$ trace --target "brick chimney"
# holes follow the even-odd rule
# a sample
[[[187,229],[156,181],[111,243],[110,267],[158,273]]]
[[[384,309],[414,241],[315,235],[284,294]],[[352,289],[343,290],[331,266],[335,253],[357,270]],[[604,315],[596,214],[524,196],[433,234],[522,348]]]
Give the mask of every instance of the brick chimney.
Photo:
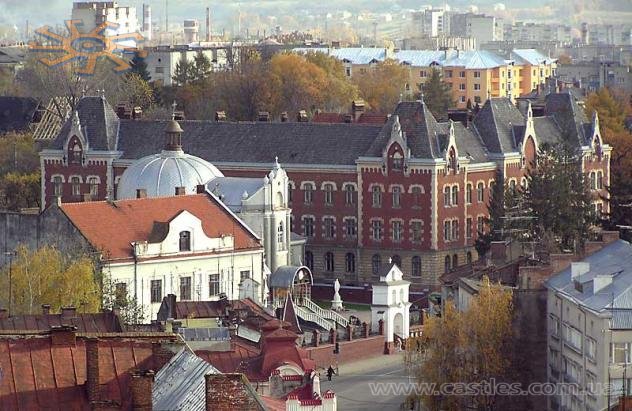
[[[263,122],[269,122],[270,120],[270,116],[269,112],[265,111],[260,111],[258,114],[258,121]]]
[[[166,343],[160,342],[153,342],[152,347],[153,369],[159,371],[166,364],[167,364],[174,354],[172,351],[167,348]]]
[[[281,122],[287,122],[289,118],[287,112],[282,112],[280,116]]]
[[[353,123],[354,121],[354,116],[351,114],[344,114],[343,119],[344,123]]]
[[[307,122],[308,120],[307,112],[304,110],[300,110],[297,114],[297,121],[300,122]]]
[[[89,403],[100,401],[100,389],[99,366],[98,338],[88,338],[85,340],[86,360],[86,382],[85,384]]]
[[[202,184],[198,184],[197,186],[196,184],[196,193],[198,194],[202,194],[206,193],[206,186]]]
[[[262,409],[254,395],[254,389],[250,390],[248,388],[249,382],[243,374],[235,373],[228,373],[224,374],[209,374],[205,375],[206,381],[206,411],[248,410]]]
[[[147,196],[147,190],[145,189],[137,189],[136,192],[136,197],[137,199],[146,198]]]
[[[132,398],[132,409],[135,411],[151,411],[153,406],[152,399],[152,392],[155,374],[153,370],[136,370],[131,373],[130,385]]]
[[[69,306],[65,307],[61,307],[61,317],[62,321],[64,320],[68,320],[74,318],[76,318],[76,307],[72,306]]]
[[[77,327],[70,325],[62,325],[60,326],[55,326],[51,327],[50,331],[51,339],[51,344],[54,346],[76,346],[76,333]]]
[[[176,187],[175,190],[175,195],[177,196],[181,196],[186,194],[185,187]]]
[[[49,315],[50,313],[50,308],[51,308],[50,304],[42,304],[41,306],[42,310],[42,314],[45,315]]]
[[[168,309],[167,318],[170,318],[175,319],[176,317],[176,302],[177,298],[175,294],[168,294],[167,297],[167,305]]]
[[[226,121],[226,112],[224,111],[217,111],[215,114],[215,121],[218,122]]]

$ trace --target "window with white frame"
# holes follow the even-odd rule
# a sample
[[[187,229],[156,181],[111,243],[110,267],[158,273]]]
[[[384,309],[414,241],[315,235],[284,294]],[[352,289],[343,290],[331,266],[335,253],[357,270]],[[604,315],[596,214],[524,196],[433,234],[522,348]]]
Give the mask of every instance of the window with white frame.
[[[333,239],[335,235],[335,222],[333,217],[325,217],[323,220],[324,225],[324,229],[323,236],[328,239]]]
[[[401,196],[401,191],[402,191],[400,186],[393,186],[392,189],[392,207],[397,208],[401,207],[400,206]]]
[[[564,332],[563,339],[566,345],[580,352],[582,351],[582,340],[583,338],[581,332],[568,324],[564,324],[563,329]]]
[[[603,189],[603,173],[602,171],[598,171],[597,173],[596,184],[596,188],[599,189]]]
[[[333,195],[334,187],[333,185],[328,183],[324,185],[324,196],[325,204],[328,205],[333,205]]]
[[[451,229],[452,231],[451,236],[451,240],[454,241],[459,239],[459,221],[457,220],[452,220],[451,225]]]
[[[80,196],[81,194],[81,181],[80,177],[76,176],[72,176],[70,179],[71,187],[73,196]]]
[[[474,90],[476,91],[480,91],[481,89],[481,85],[477,83],[475,83],[474,86]]]
[[[382,226],[382,222],[383,221],[375,219],[371,221],[372,234],[372,238],[374,241],[378,241],[382,240],[382,232],[383,228]]]
[[[54,176],[52,180],[53,180],[53,183],[54,195],[58,197],[62,196],[63,184],[63,180],[62,176]]]
[[[304,203],[306,204],[310,204],[313,202],[313,198],[314,186],[312,183],[305,183],[303,187],[304,195]]]
[[[586,348],[586,354],[587,358],[594,361],[596,358],[596,341],[590,337],[586,337],[586,342],[585,340]]]
[[[472,184],[470,183],[469,182],[466,186],[466,202],[467,204],[471,204],[472,202]]]
[[[90,189],[90,195],[93,197],[97,197],[98,195],[99,181],[98,177],[92,176],[88,178],[88,182]]]
[[[480,203],[484,202],[484,190],[485,186],[483,182],[479,182],[477,185],[477,201]]]
[[[452,232],[451,227],[451,221],[447,220],[445,221],[444,222],[444,241],[447,242],[451,241],[451,236]]]
[[[560,334],[560,327],[559,320],[555,315],[551,314],[550,316],[551,326],[551,335],[554,337],[559,338]]]
[[[478,216],[477,219],[477,232],[479,233],[483,233],[485,228],[485,218],[482,216]]]
[[[355,204],[356,200],[356,193],[355,186],[352,184],[347,184],[345,187],[345,204],[350,205],[351,205]]]
[[[591,171],[589,175],[590,179],[590,186],[592,190],[595,190],[597,188],[596,177],[596,173],[593,171]]]
[[[332,272],[335,270],[334,261],[334,254],[331,252],[326,252],[324,258],[324,265],[325,271]]]
[[[466,224],[465,235],[467,239],[473,238],[472,237],[472,217],[467,217],[466,220]]]
[[[611,344],[611,350],[610,355],[611,363],[618,364],[626,364],[631,362],[630,351],[630,344],[623,342],[615,342]]]
[[[422,237],[423,223],[422,221],[411,221],[411,230],[412,234],[411,237],[412,241],[418,243],[422,241]]]
[[[190,275],[185,277],[181,277],[180,280],[180,300],[191,300],[191,295],[192,297],[191,290],[191,279]]]
[[[219,294],[220,294],[220,275],[218,274],[210,274],[209,277],[209,297],[215,296]]]
[[[419,207],[421,206],[422,188],[418,186],[414,186],[411,190],[412,196],[412,203],[413,207]]]
[[[445,186],[443,190],[444,203],[444,207],[448,207],[451,206],[451,190],[449,186]]]
[[[354,273],[355,271],[355,254],[351,253],[347,253],[345,257],[345,264],[346,272],[350,273]]]
[[[458,190],[459,192],[458,185],[457,187],[456,185],[452,187],[451,204],[451,206],[457,206],[458,204]]]
[[[375,184],[372,188],[372,203],[373,207],[381,207],[382,199],[382,190],[380,186]]]
[[[392,238],[393,242],[401,242],[402,240],[403,225],[402,221],[397,220],[393,220],[395,221],[392,221]]]
[[[303,219],[303,235],[306,237],[314,237],[314,217],[310,216],[304,216]]]
[[[153,303],[160,303],[162,300],[162,280],[158,279],[159,280],[151,280],[150,285],[151,294],[150,301]]]
[[[281,220],[281,222],[279,222],[277,229],[277,241],[280,245],[284,244],[285,240],[285,235],[284,224]]]
[[[351,238],[353,238],[357,236],[357,222],[355,218],[353,217],[346,217],[344,221],[345,225],[345,229],[346,237]]]
[[[411,276],[416,277],[420,277],[421,275],[421,257],[419,256],[413,256],[411,260]]]

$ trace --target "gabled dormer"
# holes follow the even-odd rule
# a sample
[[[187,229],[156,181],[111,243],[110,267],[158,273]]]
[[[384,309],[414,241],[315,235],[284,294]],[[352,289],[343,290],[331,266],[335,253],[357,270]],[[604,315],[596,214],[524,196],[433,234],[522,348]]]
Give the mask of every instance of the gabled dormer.
[[[408,162],[411,156],[410,150],[407,143],[406,134],[402,130],[398,115],[393,115],[390,127],[390,134],[389,139],[382,153],[383,159],[383,170],[385,174],[392,172],[408,174]]]
[[[520,152],[521,156],[521,167],[526,167],[533,162],[536,158],[538,150],[538,142],[536,134],[531,103],[530,100],[527,105],[525,126],[522,132],[522,136],[513,136],[518,141],[516,145]]]
[[[592,134],[590,137],[590,141],[592,152],[591,154],[599,161],[601,161],[603,154],[603,142],[600,133],[600,128],[598,114],[596,110],[592,117],[592,125],[591,123]]]
[[[182,256],[199,253],[228,251],[234,248],[234,238],[229,232],[216,238],[208,237],[203,229],[201,220],[196,216],[185,209],[170,220],[165,222],[155,221],[148,238],[132,243],[136,257],[143,258],[162,256]]]
[[[446,174],[452,173],[457,174],[459,171],[459,156],[458,149],[456,144],[455,131],[455,127],[454,122],[450,120],[447,134],[444,143],[442,152],[443,158],[446,163]]]
[[[88,149],[90,147],[83,131],[77,111],[74,111],[72,117],[70,130],[67,135],[63,146],[64,154],[63,161],[65,165],[74,164],[84,165],[85,161],[85,153]]]

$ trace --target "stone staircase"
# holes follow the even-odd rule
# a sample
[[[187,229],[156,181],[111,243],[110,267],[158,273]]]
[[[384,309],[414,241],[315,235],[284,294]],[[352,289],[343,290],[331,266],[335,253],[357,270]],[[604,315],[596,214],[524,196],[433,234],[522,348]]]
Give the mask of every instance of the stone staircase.
[[[336,323],[344,328],[348,326],[348,320],[343,317],[343,316],[332,310],[323,309],[323,308],[319,306],[310,299],[306,298],[302,298],[302,306],[312,312],[325,319]]]

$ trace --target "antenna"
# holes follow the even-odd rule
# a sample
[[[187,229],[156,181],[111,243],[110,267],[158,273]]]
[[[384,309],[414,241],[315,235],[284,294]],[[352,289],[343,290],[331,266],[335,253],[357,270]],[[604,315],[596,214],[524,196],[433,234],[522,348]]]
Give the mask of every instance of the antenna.
[[[165,0],[165,32],[168,32],[169,30],[169,13],[168,8],[169,0]]]

